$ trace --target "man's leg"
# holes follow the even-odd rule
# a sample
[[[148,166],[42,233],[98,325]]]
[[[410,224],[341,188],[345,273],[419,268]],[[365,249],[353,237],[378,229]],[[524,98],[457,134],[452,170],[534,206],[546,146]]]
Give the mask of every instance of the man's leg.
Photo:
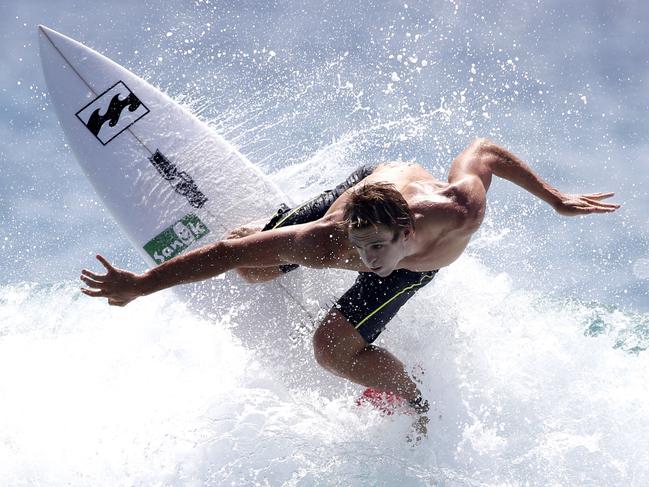
[[[405,371],[404,366],[397,358],[385,349],[369,344],[345,317],[337,309],[332,309],[325,317],[316,331],[313,340],[315,357],[318,363],[329,371],[360,385],[394,393],[410,401],[417,399],[421,394],[416,384]]]
[[[422,272],[415,272],[399,268],[386,277],[381,277],[374,273],[360,272],[352,287],[338,300],[332,309],[325,317],[314,336],[315,355],[319,364],[331,371],[354,382],[379,390],[395,393],[409,401],[411,406],[419,413],[426,413],[429,404],[423,399],[417,386],[405,370],[403,364],[387,350],[371,345],[402,306],[420,289],[432,281],[438,271]]]
[[[236,271],[247,283],[258,283],[270,281],[285,274],[279,267],[259,267],[257,268],[237,268]],[[226,239],[231,239],[240,238],[260,232],[264,224],[253,223],[233,229]]]
[[[314,350],[316,359],[319,364],[335,374],[361,385],[382,391],[394,393],[408,400],[418,414],[412,426],[412,430],[407,441],[416,443],[426,436],[429,419],[427,415],[428,403],[422,399],[419,389],[405,371],[403,364],[387,350],[369,344],[344,316],[337,309],[332,309],[324,318],[314,336]]]

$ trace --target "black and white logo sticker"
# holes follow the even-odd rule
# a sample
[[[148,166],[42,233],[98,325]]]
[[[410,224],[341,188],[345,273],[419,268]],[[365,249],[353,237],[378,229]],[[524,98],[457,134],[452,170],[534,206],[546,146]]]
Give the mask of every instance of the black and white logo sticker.
[[[195,208],[200,208],[209,200],[199,189],[190,175],[184,171],[179,171],[173,162],[172,162],[158,150],[149,158],[149,159],[162,177],[167,180],[177,193],[187,198],[190,205]]]
[[[104,146],[133,124],[148,113],[148,109],[140,100],[123,82],[119,81],[76,113],[77,117]]]

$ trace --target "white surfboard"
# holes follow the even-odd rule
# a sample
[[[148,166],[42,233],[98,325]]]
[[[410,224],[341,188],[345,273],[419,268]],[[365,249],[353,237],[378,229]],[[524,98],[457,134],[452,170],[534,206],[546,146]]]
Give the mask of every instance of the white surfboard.
[[[78,161],[103,203],[130,240],[149,264],[156,265],[184,252],[222,238],[237,225],[272,216],[281,203],[290,203],[285,195],[257,168],[213,130],[156,88],[126,69],[82,44],[44,26],[39,26],[41,61],[51,100],[68,141]],[[269,283],[254,285],[245,284],[233,272],[202,283],[178,288],[193,308],[208,312],[219,318],[228,313],[232,318],[234,332],[250,347],[263,350],[264,356],[282,358],[279,362],[296,381],[318,369],[310,350],[310,336],[318,300],[302,277],[300,270]]]

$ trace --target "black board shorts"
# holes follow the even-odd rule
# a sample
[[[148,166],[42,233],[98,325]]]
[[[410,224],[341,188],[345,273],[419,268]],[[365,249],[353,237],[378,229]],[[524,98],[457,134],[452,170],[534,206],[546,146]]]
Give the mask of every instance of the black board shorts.
[[[416,272],[398,268],[385,278],[371,272],[360,272],[355,282],[349,290],[333,305],[355,328],[368,343],[373,343],[397,312],[417,291],[430,282],[438,271]],[[283,204],[262,231],[309,222],[322,218],[337,198],[373,172],[376,166],[366,165],[356,170],[342,183],[331,190],[327,190],[314,198],[293,209]],[[298,263],[279,266],[283,273],[289,272],[299,267]]]

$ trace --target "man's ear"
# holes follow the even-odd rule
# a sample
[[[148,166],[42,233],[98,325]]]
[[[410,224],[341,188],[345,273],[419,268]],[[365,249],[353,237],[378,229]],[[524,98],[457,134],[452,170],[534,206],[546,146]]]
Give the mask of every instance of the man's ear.
[[[414,235],[414,230],[412,227],[408,226],[403,230],[404,238],[406,241]]]

